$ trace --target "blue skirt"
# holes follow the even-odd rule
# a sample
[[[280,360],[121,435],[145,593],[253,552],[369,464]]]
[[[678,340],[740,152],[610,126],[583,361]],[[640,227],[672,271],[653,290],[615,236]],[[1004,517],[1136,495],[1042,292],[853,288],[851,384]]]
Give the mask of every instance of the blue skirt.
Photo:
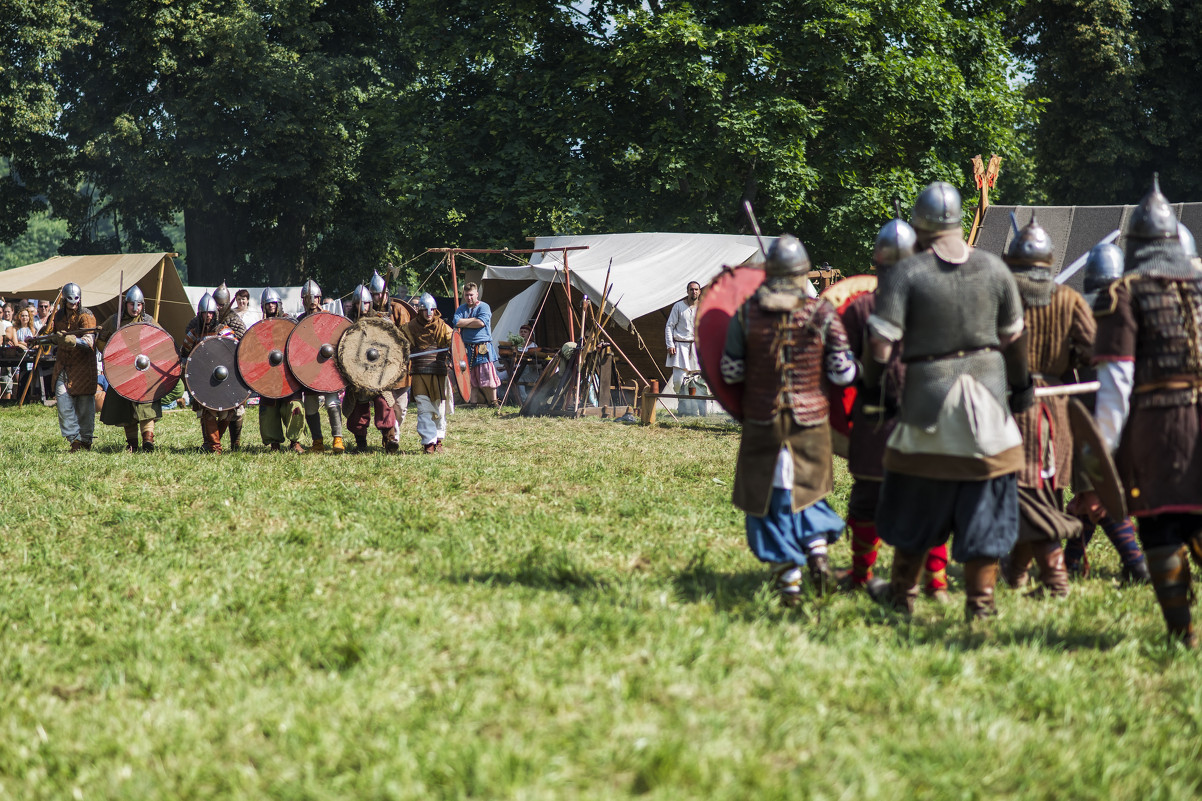
[[[785,562],[805,566],[807,547],[819,541],[832,542],[838,538],[844,527],[844,520],[831,509],[824,499],[796,513],[791,512],[791,489],[773,488],[768,515],[761,517],[746,515],[747,544],[756,557],[765,562]]]

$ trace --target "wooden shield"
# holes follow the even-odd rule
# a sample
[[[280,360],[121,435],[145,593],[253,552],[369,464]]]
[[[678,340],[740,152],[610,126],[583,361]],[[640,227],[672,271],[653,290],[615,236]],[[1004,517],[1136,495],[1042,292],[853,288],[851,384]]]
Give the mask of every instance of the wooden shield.
[[[848,439],[852,426],[852,410],[856,400],[857,393],[854,384],[846,387],[831,387],[829,399],[830,403],[829,420],[833,438],[832,445],[835,453],[846,458],[848,454]],[[876,275],[855,275],[839,281],[823,290],[819,295],[833,305],[840,316],[857,297],[876,290],[878,280]],[[853,354],[856,358],[860,358],[862,354]]]
[[[236,355],[238,342],[233,338],[213,336],[203,340],[192,350],[184,369],[184,378],[189,392],[201,406],[216,412],[227,411],[244,403],[250,398],[251,391],[238,372]]]
[[[285,352],[287,365],[300,383],[309,390],[321,393],[332,393],[345,389],[346,383],[338,367],[336,356],[338,342],[342,335],[351,325],[351,321],[342,316],[326,312],[318,312],[307,316],[298,322],[288,338]]]
[[[451,358],[455,384],[464,403],[470,402],[471,392],[470,370],[468,362],[467,349],[459,331],[455,330],[452,337],[451,348]]]
[[[136,403],[147,403],[159,400],[167,395],[182,377],[182,366],[173,339],[165,330],[148,323],[132,323],[117,330],[107,344],[103,353],[105,376],[110,386],[118,395]]]
[[[377,394],[394,387],[408,375],[410,350],[408,342],[390,320],[376,317],[361,319],[348,328],[342,336],[337,347],[337,361],[348,383],[360,390]]]
[[[236,355],[238,370],[246,384],[261,396],[271,399],[277,399],[287,397],[299,391],[302,387],[288,367],[285,356],[287,341],[296,324],[295,320],[284,316],[260,321],[251,326],[239,342]]]
[[[747,265],[735,267],[725,267],[705,288],[699,300],[695,320],[695,335],[700,369],[711,391],[721,406],[737,420],[742,420],[742,384],[731,386],[723,381],[719,367],[730,321],[741,306],[764,281],[765,273],[762,265]]]
[[[1080,400],[1073,398],[1068,402],[1068,414],[1074,442],[1074,451],[1077,465],[1088,478],[1098,495],[1098,499],[1112,520],[1120,521],[1128,517],[1124,488],[1108,448],[1090,412]]]

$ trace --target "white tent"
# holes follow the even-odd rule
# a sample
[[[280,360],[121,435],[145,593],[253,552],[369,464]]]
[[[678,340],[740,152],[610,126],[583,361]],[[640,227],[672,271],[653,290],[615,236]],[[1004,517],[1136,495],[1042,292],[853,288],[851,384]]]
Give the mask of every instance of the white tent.
[[[648,378],[658,377],[667,354],[663,328],[672,305],[684,297],[689,281],[698,281],[703,287],[725,267],[760,259],[759,244],[754,236],[708,234],[650,233],[622,233],[618,234],[537,237],[531,249],[551,251],[531,254],[528,264],[513,266],[487,266],[483,275],[482,298],[493,307],[493,340],[503,341],[536,316],[548,290],[557,286],[534,334],[539,345],[555,347],[568,338],[563,323],[567,318],[563,288],[565,272],[570,276],[573,313],[579,314],[582,293],[587,295],[595,308],[599,305],[608,272],[611,287],[609,299],[617,308],[612,320],[631,334],[616,337],[625,353]],[[585,246],[588,250],[553,250]],[[774,238],[765,238],[766,248]]]

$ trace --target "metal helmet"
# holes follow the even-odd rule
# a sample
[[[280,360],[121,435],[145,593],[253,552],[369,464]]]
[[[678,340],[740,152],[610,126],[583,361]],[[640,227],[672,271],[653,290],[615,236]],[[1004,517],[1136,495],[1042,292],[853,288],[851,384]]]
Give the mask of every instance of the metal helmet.
[[[433,296],[428,293],[423,293],[419,299],[418,302],[419,307],[432,314],[437,310],[437,305]]]
[[[781,234],[768,248],[765,265],[767,277],[777,277],[798,276],[808,273],[811,262],[804,245],[795,237],[789,234]]]
[[[1199,257],[1195,239],[1190,230],[1183,223],[1177,222],[1178,234],[1185,256],[1191,259]]]
[[[197,307],[197,313],[198,317],[208,312],[216,313],[219,311],[217,303],[210,293],[205,293],[198,302]]]
[[[1020,230],[1017,230],[1017,223],[1012,214],[1012,220],[1016,230],[1016,234],[1003,257],[1010,267],[1051,267],[1054,261],[1054,244],[1049,234],[1039,223],[1033,213],[1030,222]]]
[[[212,294],[213,299],[220,308],[225,308],[230,304],[231,296],[225,280],[216,288]]]
[[[274,288],[266,287],[261,294],[260,306],[263,307],[270,303],[282,304],[282,299],[279,293]]]
[[[360,315],[371,308],[372,300],[372,294],[364,285],[358,284],[351,294],[351,303],[356,316]]]
[[[881,228],[875,239],[872,260],[874,265],[880,270],[891,266],[901,260],[913,255],[917,252],[917,240],[916,233],[912,227],[902,219],[898,218],[890,221]]]
[[[1083,288],[1086,294],[1094,293],[1103,289],[1112,282],[1122,277],[1124,269],[1124,257],[1122,249],[1117,245],[1110,243],[1100,243],[1092,248],[1089,253],[1084,268]]]
[[[124,294],[124,301],[128,303],[132,303],[140,305],[144,305],[144,294],[137,285],[134,285]]]
[[[312,279],[308,279],[302,288],[302,299],[307,299],[313,297],[323,298],[321,287]]]
[[[82,296],[82,291],[80,286],[73,281],[64,285],[62,292],[64,302],[69,304],[80,303]]]
[[[1167,199],[1160,191],[1158,177],[1158,173],[1154,173],[1153,187],[1141,200],[1132,213],[1125,234],[1129,239],[1148,240],[1170,239],[1178,237],[1178,225],[1175,214]]]
[[[386,292],[387,286],[384,277],[376,270],[374,272],[369,284],[370,294],[373,295],[381,294]]]
[[[961,224],[962,211],[960,194],[953,186],[945,182],[937,181],[925,188],[918,196],[912,209],[911,224],[915,230],[929,232],[935,232],[958,229]]]

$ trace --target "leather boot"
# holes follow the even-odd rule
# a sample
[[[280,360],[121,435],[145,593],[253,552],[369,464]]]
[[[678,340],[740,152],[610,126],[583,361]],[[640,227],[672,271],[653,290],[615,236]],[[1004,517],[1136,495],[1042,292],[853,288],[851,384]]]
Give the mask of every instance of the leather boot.
[[[144,431],[142,435],[142,448],[143,452],[153,452],[155,447],[154,442],[155,436],[153,431]]]
[[[315,452],[317,453],[324,452],[324,440],[319,437],[318,438],[314,438],[310,449],[311,452]]]
[[[201,421],[204,443],[202,447],[207,452],[220,454],[222,452],[221,433],[218,421],[202,416]]]
[[[1042,585],[1041,592],[1056,598],[1067,598],[1069,594],[1069,584],[1064,552],[1059,542],[1055,541],[1031,542],[1031,550],[1039,570],[1039,577]]]
[[[1193,598],[1190,582],[1189,551],[1185,545],[1170,545],[1148,550],[1145,554],[1157,600],[1162,612],[1170,639],[1179,640],[1191,648],[1198,647],[1198,638],[1193,629],[1190,608]]]
[[[332,449],[333,453],[338,454],[344,453],[346,451],[342,436],[333,436],[332,445]]]
[[[1000,571],[999,560],[984,558],[967,561],[964,567],[964,576],[966,588],[966,617],[969,621],[994,617],[997,613],[995,601],[995,588]]]
[[[272,451],[277,452],[281,450],[281,446],[280,443],[273,442],[269,444],[269,450]]]
[[[1029,581],[1029,570],[1033,557],[1032,542],[1017,542],[1009,555],[1002,560],[1001,576],[1008,585],[1017,590],[1025,589]]]
[[[915,602],[919,594],[919,585],[918,581],[923,565],[925,553],[916,554],[895,550],[890,580],[887,585],[868,584],[869,593],[876,592],[873,599],[907,615],[913,614]]]
[[[289,449],[293,452],[298,454],[302,454],[305,452],[305,448],[297,441],[293,440],[290,444]]]
[[[382,432],[382,439],[385,452],[391,454],[399,451],[399,441],[395,429],[390,429]]]
[[[771,572],[777,594],[782,606],[789,608],[797,606],[801,599],[801,587],[802,575],[800,567],[790,562],[772,563]]]
[[[368,447],[367,438],[366,434],[354,434],[355,441],[354,450],[355,453],[362,453],[367,451]]]
[[[137,452],[139,448],[138,433],[138,429],[136,425],[129,425],[124,427],[127,444],[126,452],[131,453]]]
[[[240,451],[241,447],[241,437],[243,425],[242,420],[233,420],[229,422],[228,428],[230,437],[230,451]]]

